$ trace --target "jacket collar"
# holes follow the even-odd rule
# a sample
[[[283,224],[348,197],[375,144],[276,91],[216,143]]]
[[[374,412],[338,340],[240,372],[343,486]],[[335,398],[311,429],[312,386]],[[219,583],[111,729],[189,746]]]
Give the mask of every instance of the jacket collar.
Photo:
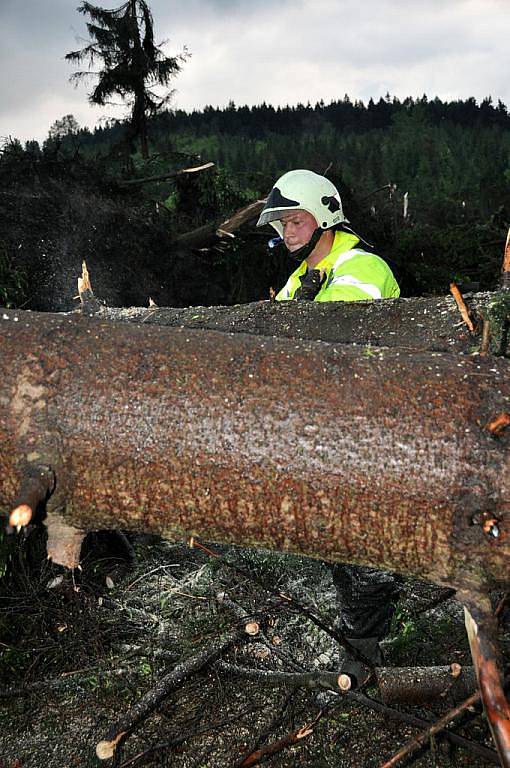
[[[356,235],[338,230],[335,234],[333,245],[328,255],[323,258],[315,267],[317,269],[325,269],[326,271],[330,270],[337,259],[339,255],[355,247],[359,243],[359,239]]]
[[[335,236],[332,247],[328,255],[326,256],[316,265],[315,269],[324,269],[327,273],[332,268],[339,255],[355,247],[360,241],[356,235],[341,230],[335,231]],[[308,267],[305,259],[292,274],[298,277],[306,273]]]

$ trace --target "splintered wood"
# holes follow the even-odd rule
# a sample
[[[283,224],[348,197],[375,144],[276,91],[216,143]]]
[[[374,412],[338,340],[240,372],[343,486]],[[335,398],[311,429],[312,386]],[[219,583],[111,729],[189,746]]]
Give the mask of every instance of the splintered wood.
[[[472,321],[470,315],[469,310],[461,293],[458,287],[454,281],[450,285],[450,290],[457,304],[460,313],[466,325],[471,333],[473,333],[475,329]]]
[[[86,263],[84,260],[82,263],[82,273],[81,277],[78,277],[78,295],[82,303],[93,297],[93,293],[90,281],[89,273],[87,267]]]
[[[510,272],[510,230],[509,228],[507,235],[504,252],[504,257],[502,267],[502,275],[506,274]]]
[[[496,436],[500,436],[506,429],[510,424],[510,414],[507,412],[503,412],[496,417],[488,423],[486,427],[488,431],[492,434]]]

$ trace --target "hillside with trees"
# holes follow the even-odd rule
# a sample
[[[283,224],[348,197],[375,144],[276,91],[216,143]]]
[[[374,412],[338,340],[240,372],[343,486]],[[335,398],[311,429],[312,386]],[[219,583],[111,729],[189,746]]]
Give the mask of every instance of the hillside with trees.
[[[452,102],[438,100],[388,98],[366,104],[346,98],[337,102],[279,108],[268,105],[218,108],[209,107],[190,113],[166,110],[147,120],[149,158],[141,150],[133,154],[133,124],[131,119],[90,130],[80,128],[71,114],[56,121],[42,147],[35,142],[6,144],[1,157],[0,170],[5,195],[13,178],[43,185],[62,176],[85,174],[93,186],[108,187],[111,204],[125,210],[128,220],[163,228],[162,246],[147,242],[145,257],[156,271],[182,288],[168,296],[160,291],[160,298],[177,304],[245,302],[267,297],[270,287],[278,287],[292,264],[283,253],[269,255],[265,245],[268,236],[249,225],[231,241],[208,243],[208,253],[195,248],[185,252],[170,244],[180,235],[208,223],[217,222],[245,204],[265,196],[278,176],[292,167],[306,167],[328,175],[341,191],[345,208],[354,227],[395,267],[405,295],[446,293],[451,280],[481,290],[493,288],[498,278],[503,243],[510,223],[510,117],[504,104],[493,105],[489,97],[479,105],[474,99]],[[212,171],[125,188],[120,186],[124,181],[156,176],[209,161],[216,163]],[[8,225],[2,244],[4,264],[18,254]],[[194,296],[191,276],[199,264],[200,288]],[[211,296],[207,297],[206,282],[210,282]],[[37,221],[30,230],[37,234]]]

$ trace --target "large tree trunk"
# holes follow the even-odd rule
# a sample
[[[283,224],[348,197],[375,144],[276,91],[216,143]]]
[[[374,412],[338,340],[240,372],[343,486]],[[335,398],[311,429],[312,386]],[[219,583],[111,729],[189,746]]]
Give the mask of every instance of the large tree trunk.
[[[101,319],[5,311],[1,320],[0,440],[2,444],[0,505],[11,511],[11,523],[26,523],[48,498],[48,549],[56,561],[76,565],[82,531],[104,528],[123,528],[175,537],[198,533],[209,539],[293,551],[325,558],[381,567],[455,587],[464,602],[474,665],[484,705],[503,766],[510,768],[510,707],[503,692],[494,619],[485,592],[493,584],[508,584],[510,572],[510,481],[507,427],[510,423],[509,363],[506,359],[394,348],[366,347],[199,330],[113,323]],[[311,322],[317,310],[307,307]]]
[[[125,309],[105,307],[101,308],[101,315],[107,319],[149,324],[206,329],[229,332],[326,341],[336,343],[397,347],[411,347],[418,350],[443,351],[469,353],[479,349],[482,341],[482,318],[489,318],[492,308],[498,300],[498,293],[481,293],[468,296],[467,303],[475,324],[475,333],[470,333],[462,319],[453,296],[411,298],[395,300],[321,303],[309,302],[274,302],[264,301],[232,306],[172,308],[168,307],[132,308]],[[496,328],[493,320],[491,334],[496,337]]]
[[[508,435],[490,425],[510,408],[509,364],[507,360],[394,349],[376,349],[205,331],[123,324],[82,317],[6,311],[0,321],[2,372],[0,383],[0,507],[11,509],[30,468],[50,467],[57,483],[48,504],[50,518],[82,530],[120,528],[158,533],[173,538],[195,533],[212,540],[298,552],[327,559],[377,566],[474,592],[509,580],[510,548],[508,535],[510,492]]]

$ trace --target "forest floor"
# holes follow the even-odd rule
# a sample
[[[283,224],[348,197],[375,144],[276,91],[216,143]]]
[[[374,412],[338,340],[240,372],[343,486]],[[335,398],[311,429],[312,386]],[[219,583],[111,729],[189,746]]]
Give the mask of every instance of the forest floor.
[[[289,595],[333,626],[337,610],[336,595],[328,566],[320,561],[257,550],[213,547],[222,556],[214,558],[199,549],[146,537],[132,537],[137,559],[131,564],[113,554],[104,534],[98,534],[87,549],[82,572],[75,577],[48,563],[29,573],[26,556],[20,557],[13,577],[0,583],[0,768],[90,768],[113,763],[98,760],[94,749],[120,715],[182,660],[196,655],[201,648],[241,623],[229,605],[231,599],[262,627],[258,636],[239,640],[222,655],[221,660],[262,670],[338,670],[343,652],[338,643],[297,608],[276,597],[277,590]],[[242,679],[215,662],[189,677],[160,704],[118,748],[113,765],[188,768],[237,768],[255,750],[310,724],[309,734],[268,758],[264,763],[275,768],[298,766],[318,768],[377,768],[420,730],[392,719],[390,710],[374,713],[361,698],[318,690],[264,685],[260,679]],[[437,605],[438,588],[422,582],[405,581],[384,651],[388,667],[471,663],[461,606],[452,598]],[[485,767],[494,763],[438,737],[402,764],[423,768]],[[494,749],[483,717],[472,710],[456,723],[454,730],[472,741]],[[445,698],[428,706],[393,706],[396,711],[412,714],[431,722],[452,707]],[[377,688],[369,688],[362,693],[377,700]],[[502,644],[509,640],[503,629]]]

